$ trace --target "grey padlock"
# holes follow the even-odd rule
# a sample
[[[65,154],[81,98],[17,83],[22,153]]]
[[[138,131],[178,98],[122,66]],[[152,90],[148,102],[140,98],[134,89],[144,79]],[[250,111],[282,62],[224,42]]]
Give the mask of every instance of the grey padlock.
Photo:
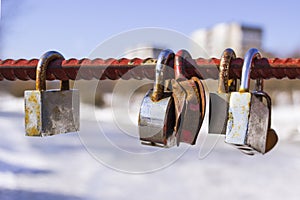
[[[218,91],[216,92],[210,93],[209,106],[209,124],[208,131],[209,133],[220,134],[226,134],[226,130],[228,117],[228,114],[230,91],[228,82],[229,78],[229,69],[231,60],[236,58],[236,54],[235,53],[232,49],[228,48],[223,53],[220,61],[219,74]]]
[[[256,146],[261,146],[265,145],[263,148],[265,149],[264,153],[266,153],[273,149],[275,145],[276,145],[278,141],[278,137],[276,132],[275,130],[271,128],[271,118],[272,102],[270,97],[267,93],[263,91],[263,85],[264,81],[261,77],[256,80],[255,90],[251,93],[254,94],[262,103],[265,98],[269,112],[268,129],[266,139],[262,139],[256,138],[260,136],[258,135],[248,135],[247,143],[249,143],[255,150]],[[255,152],[248,148],[245,149],[244,147],[238,147],[242,152],[248,154],[253,155]],[[248,131],[254,133],[255,133],[255,130],[251,130],[253,131]],[[251,128],[256,128],[255,126]]]
[[[42,55],[39,61],[37,66],[36,77],[36,90],[25,91],[24,95],[25,101],[25,127],[27,136],[46,136],[58,134],[62,133],[73,132],[79,131],[79,126],[80,122],[79,117],[79,104],[80,100],[79,95],[79,91],[74,89],[69,90],[69,81],[67,80],[61,82],[61,88],[52,90],[46,90],[46,69],[48,64],[52,61],[57,59],[61,60],[65,58],[59,53],[54,51],[49,51]]]
[[[164,86],[165,82],[166,70],[166,66],[170,66],[171,62],[169,62],[174,60],[174,55],[173,51],[167,49],[162,51],[159,55],[156,66],[154,88],[148,91],[142,102],[139,114],[139,119],[138,123],[140,140],[142,141],[142,144],[164,147],[170,147],[176,145],[176,138],[174,133],[175,119],[175,109],[174,102],[171,91],[167,91]]]
[[[241,84],[239,92],[233,92],[230,94],[230,98],[228,114],[228,119],[226,133],[225,142],[234,145],[245,153],[253,155],[255,151],[259,152],[263,154],[267,152],[267,139],[268,131],[270,128],[270,109],[271,105],[269,96],[264,93],[260,91],[253,92],[249,92],[250,74],[251,69],[253,60],[261,58],[261,55],[257,49],[252,48],[247,52],[245,57],[242,71]],[[265,97],[269,105],[265,105],[261,100],[262,97]]]

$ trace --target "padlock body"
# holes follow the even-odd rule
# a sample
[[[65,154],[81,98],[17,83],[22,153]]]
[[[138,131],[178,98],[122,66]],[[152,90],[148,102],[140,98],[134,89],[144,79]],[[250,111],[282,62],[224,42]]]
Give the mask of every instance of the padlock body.
[[[228,114],[228,118],[225,142],[236,145],[243,145],[246,147],[250,147],[261,153],[266,153],[266,143],[268,128],[269,115],[269,111],[268,107],[255,96],[251,93],[246,92],[242,93],[238,92],[232,92],[230,96],[230,100]]]
[[[228,93],[210,93],[209,106],[209,123],[208,132],[214,134],[226,134],[226,130],[228,118],[228,114],[229,102],[230,94]]]
[[[174,129],[175,121],[175,112],[174,101],[172,97],[172,92],[165,92],[163,98],[158,101],[153,101],[151,97],[153,90],[149,90],[142,102],[139,114],[139,119],[138,123],[139,127],[139,132],[140,140],[147,142],[154,143],[163,144],[166,148],[172,146],[176,144],[175,138],[173,133]]]
[[[183,109],[181,109],[180,117],[178,121],[177,127],[177,142],[183,142],[192,145],[196,144],[197,137],[201,127],[203,120],[203,116],[202,112],[206,112],[202,108],[203,101],[206,99],[202,99],[205,94],[200,94],[201,92],[197,85],[197,83],[193,80],[183,80],[185,81],[176,82],[179,84],[173,84],[173,95],[175,100],[175,94],[178,101],[175,101],[175,107],[176,112],[178,106],[183,106]],[[183,93],[185,95],[179,95]],[[198,86],[201,87],[203,86]]]
[[[269,113],[270,111],[268,107],[258,98],[254,95],[252,94],[251,106],[249,120],[247,139],[247,145],[251,147],[261,153],[266,153],[267,136],[268,132],[269,122]]]
[[[49,90],[43,91],[33,90],[31,91],[25,91],[24,98],[25,96],[25,127],[27,136],[46,136],[79,131],[80,122],[79,113],[80,98],[79,97],[79,90]]]

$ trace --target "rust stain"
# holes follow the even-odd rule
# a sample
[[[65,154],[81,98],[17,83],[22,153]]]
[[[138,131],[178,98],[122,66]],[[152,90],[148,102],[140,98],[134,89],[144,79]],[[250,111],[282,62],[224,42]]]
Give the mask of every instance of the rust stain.
[[[36,127],[29,127],[31,128],[27,128],[26,133],[27,136],[41,136],[40,132],[39,131]]]
[[[26,125],[29,124],[30,120],[30,116],[29,118],[30,113],[32,113],[32,111],[26,107],[25,110],[25,123]]]
[[[240,134],[237,132],[235,132],[232,137],[234,138],[239,137],[240,137]]]
[[[230,128],[230,130],[233,129],[234,125],[233,121],[234,123],[234,121],[232,112],[229,112],[228,115],[228,120],[226,121],[231,122],[232,122],[231,127],[227,127]]]
[[[25,108],[25,119],[26,135],[29,136],[41,136],[40,130],[41,124],[41,114],[40,107],[41,109],[40,103],[37,97],[37,95],[41,95],[34,92],[33,92],[28,96]]]
[[[28,97],[29,102],[33,102],[35,104],[39,103],[37,101],[36,95],[33,93],[29,96],[29,99]]]
[[[241,106],[241,111],[243,114],[246,110],[246,107],[244,106],[245,105]]]
[[[248,90],[243,88],[240,88],[239,91],[239,93],[244,93],[248,92]]]

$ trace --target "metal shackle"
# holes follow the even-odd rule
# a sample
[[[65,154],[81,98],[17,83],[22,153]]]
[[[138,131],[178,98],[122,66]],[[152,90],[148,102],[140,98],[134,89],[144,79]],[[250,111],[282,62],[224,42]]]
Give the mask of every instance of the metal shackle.
[[[184,62],[191,61],[193,61],[191,55],[187,50],[183,49],[177,52],[174,59],[174,67],[175,79],[178,80],[186,80],[185,73],[185,67]]]
[[[220,62],[219,71],[219,76],[218,89],[218,93],[228,93],[229,91],[228,81],[229,79],[229,74],[230,64],[231,60],[236,58],[236,56],[235,51],[230,48],[226,48],[222,54]]]
[[[166,65],[169,65],[170,63],[174,58],[174,53],[172,50],[168,49],[162,51],[161,52],[158,57],[156,66],[155,71],[155,76],[153,92],[151,98],[154,102],[157,101],[158,101],[162,98],[164,91],[164,83],[165,79]]]
[[[261,102],[263,97],[266,99],[268,110],[269,108],[269,117],[268,126],[268,130],[271,129],[271,112],[272,102],[271,98],[267,93],[263,91],[263,85],[264,83],[262,78],[256,80],[255,91],[253,91],[253,93]]]
[[[47,67],[51,61],[58,59],[63,60],[65,59],[61,53],[54,51],[48,51],[41,56],[38,63],[36,71],[36,90],[42,91],[46,90],[46,77]],[[69,90],[69,80],[63,80],[62,82],[61,80],[61,85],[60,89],[63,90]]]
[[[251,68],[253,64],[253,60],[255,59],[259,59],[261,58],[261,54],[258,49],[254,48],[252,48],[248,50],[245,56],[243,66],[242,68],[241,83],[239,90],[239,92],[248,92],[249,90],[250,78]]]

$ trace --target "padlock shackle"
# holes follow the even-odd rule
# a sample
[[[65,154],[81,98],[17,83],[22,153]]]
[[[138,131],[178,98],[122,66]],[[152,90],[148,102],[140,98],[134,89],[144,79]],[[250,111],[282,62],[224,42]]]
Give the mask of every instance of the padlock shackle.
[[[264,82],[263,78],[258,78],[257,80],[256,78],[255,89],[257,91],[263,91],[264,86]]]
[[[59,52],[53,51],[48,51],[41,56],[38,63],[36,71],[36,90],[42,91],[46,90],[46,77],[47,67],[51,61],[58,59],[63,60],[64,60],[64,57]],[[69,90],[69,80],[64,80],[66,81],[61,81],[61,90]]]
[[[186,62],[195,61],[192,58],[191,54],[186,50],[184,49],[180,49],[176,54],[174,60],[174,66],[175,80],[186,80],[186,76],[185,67],[184,63]]]
[[[229,87],[228,83],[229,77],[229,71],[231,60],[236,58],[236,56],[235,52],[231,48],[227,48],[222,54],[220,62],[219,71],[219,76],[218,89],[218,93],[228,93],[229,91]]]
[[[239,92],[247,92],[249,91],[250,77],[251,70],[253,63],[254,59],[259,59],[261,58],[261,54],[258,49],[254,48],[252,48],[248,50],[245,56],[243,66],[242,68],[241,83],[239,90]]]
[[[172,50],[168,49],[162,51],[161,52],[158,57],[155,70],[155,76],[153,92],[151,97],[153,101],[159,101],[162,97],[164,93],[164,85],[166,68],[167,64],[169,67],[171,61],[174,59],[174,53]]]

